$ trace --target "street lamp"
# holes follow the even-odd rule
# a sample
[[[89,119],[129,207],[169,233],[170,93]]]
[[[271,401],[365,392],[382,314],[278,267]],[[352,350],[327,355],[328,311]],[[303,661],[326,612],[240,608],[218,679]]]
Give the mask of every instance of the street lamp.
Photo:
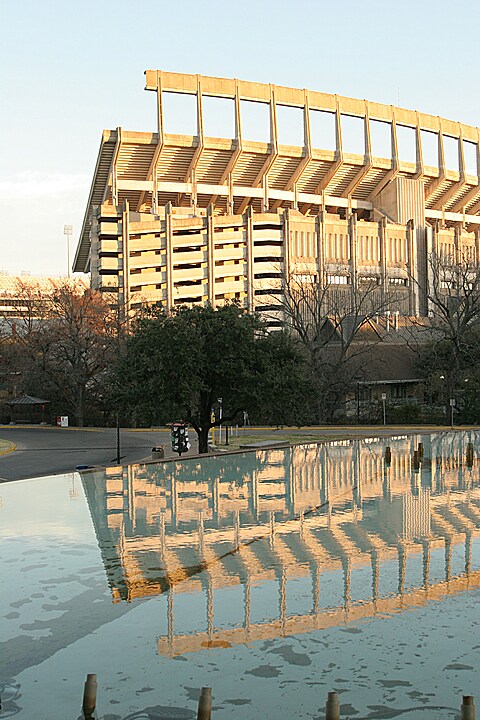
[[[71,225],[64,225],[64,229],[63,232],[66,238],[67,248],[67,275],[69,279],[70,277],[70,237],[73,233],[73,226]]]
[[[386,423],[386,404],[387,394],[382,392],[383,415],[383,424],[385,427]]]
[[[456,402],[454,398],[450,398],[451,416],[451,426],[453,429],[454,425],[454,414],[455,404]]]
[[[448,419],[446,399],[446,391],[444,383],[445,379],[445,375],[441,374],[439,377],[439,380],[442,381],[442,397],[446,423],[448,423]],[[450,402],[451,407],[452,425],[453,427],[453,407]]]
[[[222,408],[223,398],[217,398],[217,402],[219,403],[219,418],[221,422],[223,415]],[[222,424],[220,421],[219,430],[219,444],[221,444],[222,436]]]

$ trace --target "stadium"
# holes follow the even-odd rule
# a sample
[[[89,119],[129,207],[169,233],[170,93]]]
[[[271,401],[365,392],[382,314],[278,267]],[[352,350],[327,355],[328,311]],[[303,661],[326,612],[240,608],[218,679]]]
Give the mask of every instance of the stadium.
[[[433,254],[477,261],[480,224],[479,128],[408,109],[324,93],[229,79],[146,70],[146,89],[156,93],[157,120],[155,133],[104,129],[73,268],[77,272],[90,273],[92,288],[114,290],[124,306],[134,308],[145,302],[158,302],[169,308],[186,303],[209,303],[213,306],[235,299],[252,311],[272,311],[272,297],[281,297],[284,277],[307,277],[345,294],[364,283],[377,285],[380,297],[393,299],[389,310],[406,317],[429,315],[427,288],[429,272],[427,258]],[[193,102],[197,129],[190,135],[165,132],[165,103],[174,94],[186,96]],[[213,101],[228,107],[232,117],[232,137],[211,137],[204,118]],[[262,142],[245,132],[246,117],[254,111],[263,113],[268,122],[268,137]],[[285,114],[299,122],[302,136],[297,144],[285,144],[280,127]]]

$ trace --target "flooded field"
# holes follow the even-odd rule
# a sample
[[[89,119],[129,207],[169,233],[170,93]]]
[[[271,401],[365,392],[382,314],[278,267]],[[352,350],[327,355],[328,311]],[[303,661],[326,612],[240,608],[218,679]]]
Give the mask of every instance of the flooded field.
[[[86,673],[97,673],[99,685],[97,717],[105,720],[193,718],[200,687],[212,686],[214,701],[213,718],[322,718],[328,690],[339,692],[343,718],[434,717],[455,717],[463,694],[475,694],[479,685],[480,489],[479,463],[480,435],[471,431],[451,433],[335,442],[119,468],[9,483],[1,486],[0,533],[1,548],[0,685],[3,707],[0,717],[78,719]]]

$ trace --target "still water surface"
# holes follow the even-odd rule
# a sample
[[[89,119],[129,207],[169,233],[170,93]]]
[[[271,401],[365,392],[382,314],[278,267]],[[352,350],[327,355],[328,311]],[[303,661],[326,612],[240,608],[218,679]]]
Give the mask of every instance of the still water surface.
[[[213,687],[215,718],[321,718],[328,690],[339,691],[344,718],[433,717],[454,717],[463,694],[475,694],[479,685],[480,487],[477,432],[440,434],[305,445],[231,455],[134,466],[9,483],[1,486],[0,535],[1,542],[0,683],[4,709],[0,717],[78,719],[85,674],[95,672],[99,679],[98,716],[104,720],[193,718],[200,686]]]

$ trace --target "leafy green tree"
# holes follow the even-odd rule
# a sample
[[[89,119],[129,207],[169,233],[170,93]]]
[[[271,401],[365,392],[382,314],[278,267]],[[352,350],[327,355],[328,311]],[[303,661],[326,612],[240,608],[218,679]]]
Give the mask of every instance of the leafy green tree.
[[[283,333],[268,334],[265,326],[256,316],[250,315],[237,305],[230,304],[217,309],[210,307],[181,307],[168,314],[157,307],[135,321],[113,372],[115,402],[131,413],[139,413],[152,422],[181,420],[189,422],[197,432],[199,453],[208,452],[208,431],[222,422],[231,422],[245,409],[251,414],[261,411],[271,420],[282,422],[296,419],[302,408],[301,398],[304,389],[300,359],[291,340]],[[218,398],[222,398],[223,418],[212,419],[212,409]]]

